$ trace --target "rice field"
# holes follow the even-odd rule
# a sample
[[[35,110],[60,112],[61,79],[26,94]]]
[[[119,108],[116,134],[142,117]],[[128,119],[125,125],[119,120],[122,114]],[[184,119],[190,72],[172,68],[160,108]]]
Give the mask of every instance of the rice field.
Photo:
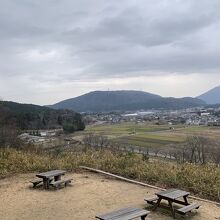
[[[169,125],[157,125],[150,123],[142,123],[128,122],[130,123],[110,124],[106,124],[94,126],[88,126],[85,131],[85,133],[91,133],[99,135],[105,135],[109,137],[113,143],[116,143],[128,146],[153,147],[162,147],[170,145],[179,147],[178,146],[183,144],[188,136],[192,135],[199,136],[204,136],[208,138],[219,139],[220,141],[220,128],[209,127],[205,126],[189,126],[179,125],[173,126],[174,130],[170,129]]]

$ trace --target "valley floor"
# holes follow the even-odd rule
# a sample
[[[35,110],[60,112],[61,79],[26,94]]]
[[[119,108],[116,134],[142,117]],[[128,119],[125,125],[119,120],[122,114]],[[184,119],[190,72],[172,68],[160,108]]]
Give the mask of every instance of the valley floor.
[[[0,180],[0,211],[2,220],[47,220],[51,219],[56,220],[63,219],[67,220],[92,219],[96,219],[94,215],[129,206],[135,206],[150,209],[150,207],[144,203],[144,198],[153,195],[157,190],[120,181],[100,175],[86,172],[87,173],[70,173],[67,175],[75,178],[71,186],[56,191],[54,190],[46,191],[41,188],[33,189],[29,181],[35,178],[35,174],[22,174],[13,176]],[[192,213],[190,219],[195,220],[209,220],[220,219],[220,207],[215,205],[198,201],[201,205],[200,209]],[[156,211],[151,213],[146,219],[153,220],[153,219],[172,220],[170,213],[160,208]],[[182,217],[178,217],[177,219],[182,219]]]

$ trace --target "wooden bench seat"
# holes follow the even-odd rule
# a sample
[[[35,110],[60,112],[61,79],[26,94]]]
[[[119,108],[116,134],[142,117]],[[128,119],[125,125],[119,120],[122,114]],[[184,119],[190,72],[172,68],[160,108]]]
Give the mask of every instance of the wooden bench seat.
[[[70,182],[74,179],[70,178],[71,179],[64,179],[52,182],[49,184],[55,188],[59,188],[61,185],[62,184],[66,185],[65,186],[70,183],[72,183]]]
[[[33,185],[33,189],[34,188],[41,183],[43,183],[43,180],[41,179],[38,179],[30,181]],[[50,178],[49,181],[51,183],[53,179],[54,178]]]
[[[128,207],[129,208],[125,208],[108,213],[101,215],[95,217],[101,220],[131,220],[136,218],[141,217],[141,220],[144,220],[150,212],[146,210],[138,208]]]
[[[147,203],[153,205],[157,202],[158,198],[159,197],[155,196],[153,197],[144,199]]]
[[[185,215],[186,214],[194,209],[198,209],[200,206],[200,205],[196,203],[191,203],[193,204],[190,204],[181,208],[177,209],[176,212],[180,214]]]
[[[34,188],[39,184],[43,182],[44,181],[40,179],[36,179],[36,180],[29,181],[33,184],[33,188]]]

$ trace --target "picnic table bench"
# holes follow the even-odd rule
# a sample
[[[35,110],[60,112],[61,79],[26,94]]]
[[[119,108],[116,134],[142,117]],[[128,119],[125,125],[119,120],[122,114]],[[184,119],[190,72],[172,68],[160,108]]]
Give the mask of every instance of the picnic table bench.
[[[44,181],[40,179],[36,179],[36,180],[29,181],[33,184],[33,188],[34,188],[38,185]]]
[[[185,206],[176,210],[177,213],[185,215],[185,214],[189,212],[193,209],[197,209],[201,206],[200,205],[196,203],[192,203],[192,204]]]
[[[65,186],[70,183],[71,183],[72,179],[73,178],[68,178],[70,179],[64,179],[53,182],[50,183],[51,187],[52,186],[56,189],[58,189],[61,185],[62,184],[64,183]]]
[[[156,210],[159,206],[163,206],[161,204],[161,200],[165,200],[167,201],[169,206],[168,207],[170,210],[175,220],[175,213],[180,213],[178,214],[186,215],[186,214],[194,209],[198,209],[200,205],[196,203],[189,204],[187,198],[190,194],[191,193],[182,190],[176,189],[171,189],[163,191],[154,194],[157,195],[154,197],[145,199],[146,202],[152,205],[153,205],[153,210]],[[173,203],[184,205],[183,207],[175,210],[173,206]],[[183,201],[179,200],[179,198],[183,198]]]
[[[132,207],[127,207],[129,208],[125,208],[111,212],[101,215],[95,217],[101,220],[131,220],[136,218],[141,217],[141,220],[144,220],[150,212],[146,210],[138,208]]]
[[[43,183],[43,179],[37,179],[29,181],[33,184],[33,188],[34,188],[38,185],[42,183]],[[53,180],[53,178],[49,178],[49,182],[50,184]]]

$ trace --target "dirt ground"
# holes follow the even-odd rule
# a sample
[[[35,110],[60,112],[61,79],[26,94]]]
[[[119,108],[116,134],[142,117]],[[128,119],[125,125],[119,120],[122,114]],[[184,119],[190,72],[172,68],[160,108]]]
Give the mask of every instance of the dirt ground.
[[[58,220],[63,219],[68,220],[91,219],[95,219],[95,215],[111,211],[120,208],[132,206],[145,208],[150,210],[150,206],[144,202],[144,198],[152,195],[157,191],[150,188],[140,186],[106,177],[101,175],[86,172],[84,173],[71,173],[67,175],[74,178],[72,185],[59,190],[43,190],[42,187],[33,189],[29,181],[35,178],[35,174],[23,174],[14,176],[0,180],[0,220]],[[205,220],[220,220],[220,207],[216,205],[197,201],[201,204],[200,209],[192,212],[189,219],[196,220],[204,219]],[[160,208],[155,211],[150,213],[146,219],[152,220],[155,219],[172,220],[171,213],[161,208]],[[184,219],[178,216],[177,219]]]

